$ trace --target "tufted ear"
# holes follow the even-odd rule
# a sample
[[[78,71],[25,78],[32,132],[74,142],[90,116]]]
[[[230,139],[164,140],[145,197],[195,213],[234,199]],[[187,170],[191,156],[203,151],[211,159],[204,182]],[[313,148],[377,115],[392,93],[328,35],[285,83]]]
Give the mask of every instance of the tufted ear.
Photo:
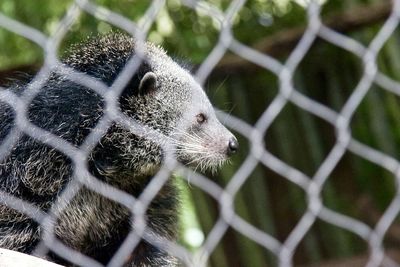
[[[140,82],[139,87],[139,94],[144,95],[155,92],[157,85],[157,77],[155,73],[151,72],[147,72],[143,77]]]

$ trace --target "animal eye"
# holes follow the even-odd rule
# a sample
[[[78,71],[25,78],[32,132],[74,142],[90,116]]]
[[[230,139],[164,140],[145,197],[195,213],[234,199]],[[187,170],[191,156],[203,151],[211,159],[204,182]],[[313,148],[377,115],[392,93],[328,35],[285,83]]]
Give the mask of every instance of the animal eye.
[[[196,119],[199,124],[201,124],[205,122],[206,120],[206,116],[202,113],[198,113],[200,114],[196,115]]]

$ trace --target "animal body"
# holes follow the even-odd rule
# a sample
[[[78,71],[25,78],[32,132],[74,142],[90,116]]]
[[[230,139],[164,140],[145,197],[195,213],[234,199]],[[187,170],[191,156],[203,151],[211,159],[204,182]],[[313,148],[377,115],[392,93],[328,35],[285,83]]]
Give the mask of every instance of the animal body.
[[[217,167],[239,148],[235,137],[219,122],[205,93],[189,72],[177,64],[159,47],[147,42],[145,56],[140,66],[124,89],[118,101],[120,110],[125,115],[167,136],[174,146],[174,153],[178,161],[188,165],[209,168]],[[131,213],[123,206],[83,186],[61,213],[55,224],[55,235],[64,244],[106,265],[135,225],[131,225]],[[0,164],[0,189],[35,205],[45,212],[49,210],[67,184],[71,181],[74,168],[71,159],[58,150],[24,134]],[[165,154],[158,144],[144,136],[140,137],[115,121],[91,152],[88,159],[88,169],[93,176],[134,196],[138,197],[157,172],[164,159]],[[40,92],[29,105],[27,116],[32,123],[62,138],[78,148],[105,113],[105,103],[102,97],[90,89],[80,85],[62,74],[53,73]],[[83,44],[76,46],[63,63],[111,86],[129,59],[137,53],[137,41],[118,32],[89,40]],[[0,247],[31,254],[43,235],[43,229],[32,218],[0,203]],[[173,241],[177,238],[179,199],[174,181],[170,178],[154,199],[146,212],[147,225],[155,234]],[[143,239],[123,266],[177,266],[177,259]],[[0,101],[0,142],[5,139],[14,124],[16,113],[10,106]],[[18,94],[25,90],[25,85],[17,85],[8,89]],[[48,259],[67,265],[71,264],[52,254]]]

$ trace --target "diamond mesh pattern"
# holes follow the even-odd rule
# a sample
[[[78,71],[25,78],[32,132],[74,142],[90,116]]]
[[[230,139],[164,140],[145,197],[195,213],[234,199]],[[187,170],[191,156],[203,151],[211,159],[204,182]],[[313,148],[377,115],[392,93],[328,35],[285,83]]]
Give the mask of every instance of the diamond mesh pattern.
[[[143,16],[141,26],[118,14],[86,0],[76,0],[69,8],[54,34],[49,36],[0,13],[0,26],[32,41],[41,46],[45,54],[45,62],[25,92],[20,97],[3,87],[0,91],[0,100],[11,106],[17,113],[16,122],[6,139],[0,144],[0,161],[7,156],[22,134],[26,134],[62,152],[73,160],[74,166],[74,178],[48,213],[44,213],[33,205],[4,192],[0,192],[1,202],[30,216],[45,229],[45,234],[36,249],[36,254],[43,255],[51,251],[80,266],[103,266],[92,259],[62,244],[53,236],[55,219],[80,188],[84,186],[126,206],[136,215],[133,223],[138,226],[129,235],[108,266],[120,266],[142,237],[176,256],[188,266],[206,266],[209,256],[230,226],[276,255],[280,266],[291,266],[293,255],[299,244],[317,219],[350,231],[366,241],[370,248],[370,256],[367,266],[398,266],[384,252],[382,241],[386,232],[400,211],[400,164],[398,160],[354,139],[349,128],[349,123],[358,107],[373,84],[400,96],[400,84],[378,71],[376,60],[377,54],[399,24],[400,0],[394,0],[392,13],[367,47],[344,35],[336,32],[322,24],[320,16],[320,6],[314,2],[308,5],[308,26],[300,41],[284,63],[257,51],[237,41],[231,32],[234,15],[244,6],[245,0],[234,0],[224,12],[205,1],[185,0],[184,4],[191,8],[204,10],[206,14],[220,21],[222,25],[218,42],[195,74],[197,80],[202,84],[226,52],[230,51],[245,59],[274,73],[279,78],[279,90],[272,102],[265,110],[255,125],[250,125],[240,119],[220,111],[220,118],[227,125],[248,138],[252,150],[224,189],[199,173],[195,173],[176,162],[172,155],[168,156],[162,168],[138,199],[100,181],[91,176],[84,162],[91,150],[114,120],[140,135],[144,134],[155,141],[165,139],[161,135],[136,123],[119,112],[117,108],[116,97],[129,77],[136,69],[140,61],[136,58],[132,59],[109,90],[106,85],[89,77],[60,66],[56,53],[60,43],[80,13],[85,12],[124,30],[139,39],[144,39],[156,17],[165,4],[164,0],[154,0]],[[177,244],[156,238],[146,228],[144,217],[146,208],[168,178],[172,169],[177,170],[186,177],[190,174],[190,182],[203,190],[217,200],[221,208],[221,215],[200,250],[195,255]],[[26,116],[27,106],[39,92],[56,65],[56,72],[67,72],[74,81],[92,89],[105,98],[108,110],[96,127],[79,148],[29,122]],[[330,174],[346,152],[351,152],[389,171],[397,180],[396,195],[374,228],[370,227],[363,222],[334,211],[324,206],[321,197],[321,192]],[[308,207],[298,223],[283,243],[270,235],[256,228],[237,215],[233,204],[235,196],[259,162],[304,190],[308,200]],[[305,174],[277,158],[264,148],[263,136],[288,102],[330,123],[336,130],[336,143],[312,177]],[[318,37],[359,57],[363,63],[363,75],[339,112],[333,110],[299,92],[293,85],[294,72],[314,41]]]

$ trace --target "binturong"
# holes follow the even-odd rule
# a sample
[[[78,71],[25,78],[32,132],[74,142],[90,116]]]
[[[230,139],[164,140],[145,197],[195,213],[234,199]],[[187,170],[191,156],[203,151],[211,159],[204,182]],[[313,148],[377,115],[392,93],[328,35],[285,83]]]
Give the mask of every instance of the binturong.
[[[178,161],[193,168],[216,169],[238,150],[238,141],[217,119],[213,107],[202,88],[194,79],[189,72],[171,59],[163,49],[150,43],[145,43],[144,56],[139,67],[122,91],[118,99],[118,107],[121,113],[133,120],[163,135],[171,142],[172,152]],[[133,222],[134,215],[124,206],[84,186],[61,211],[54,224],[54,236],[65,245],[105,265],[110,261],[130,232],[136,226]],[[74,164],[71,159],[60,151],[27,135],[23,134],[0,164],[0,190],[28,202],[46,212],[50,210],[68,184],[73,181]],[[92,176],[137,198],[156,174],[165,160],[166,153],[156,141],[134,133],[130,128],[114,121],[90,153],[86,163]],[[106,106],[104,98],[93,90],[78,83],[65,74],[54,72],[45,82],[40,92],[29,105],[26,118],[33,124],[63,139],[78,148],[83,144],[86,138],[105,114]],[[118,33],[91,38],[73,48],[62,64],[104,83],[110,88],[129,60],[137,54],[138,42],[128,36]],[[32,254],[44,235],[46,231],[32,218],[4,204],[0,204],[0,247]],[[146,222],[153,235],[175,242],[178,233],[179,194],[175,181],[171,177],[161,189],[146,210]],[[134,267],[163,266],[178,266],[179,259],[143,238],[125,261],[124,266]],[[5,139],[15,125],[16,113],[10,105],[0,101],[0,143]],[[73,261],[61,257],[56,250],[46,254],[46,259],[70,266],[75,266]],[[28,90],[23,83],[7,89],[19,95]]]

